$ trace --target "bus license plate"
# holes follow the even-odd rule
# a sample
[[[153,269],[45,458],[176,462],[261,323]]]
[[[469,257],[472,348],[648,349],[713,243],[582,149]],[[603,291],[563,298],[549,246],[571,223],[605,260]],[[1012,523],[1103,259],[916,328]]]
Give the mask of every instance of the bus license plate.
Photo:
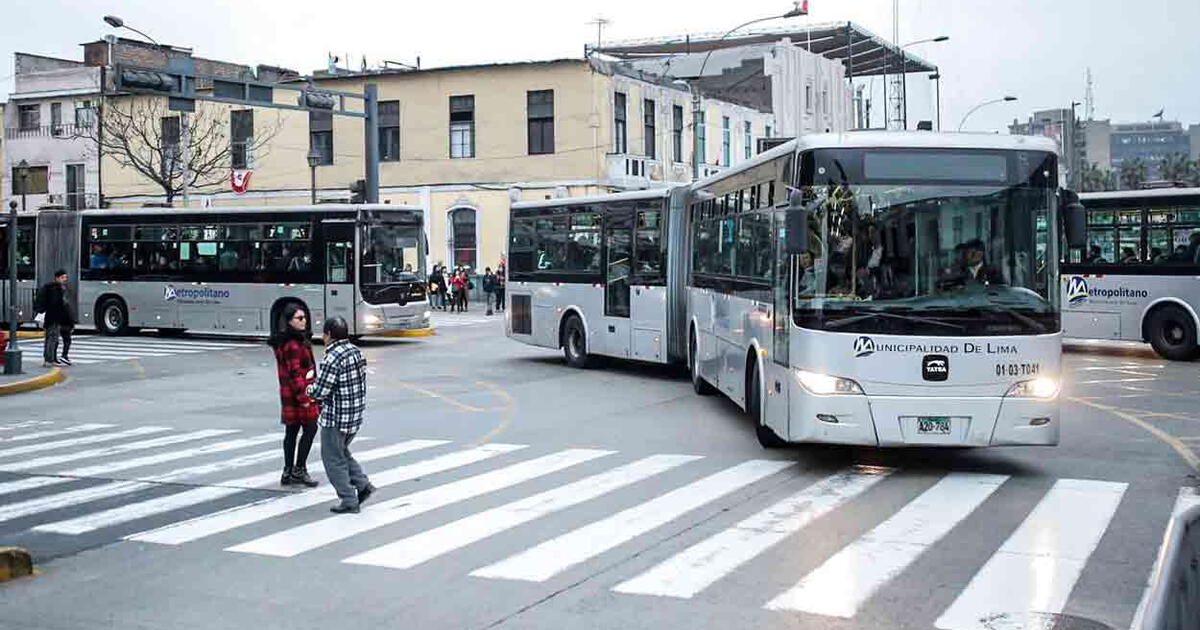
[[[918,417],[917,428],[918,434],[925,434],[946,435],[951,433],[951,417]]]

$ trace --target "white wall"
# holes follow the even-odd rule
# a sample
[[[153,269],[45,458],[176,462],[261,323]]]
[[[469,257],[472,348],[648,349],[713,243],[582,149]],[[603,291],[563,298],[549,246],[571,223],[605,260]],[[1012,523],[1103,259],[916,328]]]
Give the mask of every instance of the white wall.
[[[845,78],[845,71],[841,61],[827,59],[798,47],[785,38],[773,46],[764,57],[764,72],[772,81],[772,107],[778,127],[777,136],[794,136],[807,133],[838,132],[853,128],[852,90]],[[805,103],[806,87],[811,87],[812,101],[810,105]]]

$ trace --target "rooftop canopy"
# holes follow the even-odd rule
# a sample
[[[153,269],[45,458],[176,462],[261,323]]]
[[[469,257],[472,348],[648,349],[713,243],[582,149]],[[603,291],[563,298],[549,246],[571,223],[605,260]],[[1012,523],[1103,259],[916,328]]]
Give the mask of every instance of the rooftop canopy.
[[[910,72],[936,72],[938,67],[851,22],[837,22],[798,27],[755,30],[734,34],[722,39],[723,33],[703,33],[634,40],[615,41],[598,47],[588,47],[589,51],[628,60],[694,53],[752,45],[773,43],[786,38],[791,40],[796,46],[830,59],[843,61],[848,77],[855,77],[899,73],[902,68]]]

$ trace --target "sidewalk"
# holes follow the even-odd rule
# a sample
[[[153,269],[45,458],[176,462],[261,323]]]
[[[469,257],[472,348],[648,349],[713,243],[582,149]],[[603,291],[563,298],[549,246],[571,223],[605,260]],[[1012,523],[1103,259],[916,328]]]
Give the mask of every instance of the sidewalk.
[[[59,368],[47,368],[36,365],[32,365],[26,360],[22,375],[6,375],[0,368],[0,397],[51,387],[65,379],[65,373]]]

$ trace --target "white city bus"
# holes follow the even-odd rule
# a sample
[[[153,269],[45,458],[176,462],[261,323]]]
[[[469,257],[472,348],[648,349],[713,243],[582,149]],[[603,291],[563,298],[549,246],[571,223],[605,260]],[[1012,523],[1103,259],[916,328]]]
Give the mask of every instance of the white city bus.
[[[1062,266],[1063,328],[1066,337],[1149,342],[1158,355],[1173,360],[1189,360],[1200,357],[1197,335],[1200,320],[1200,188],[1167,188],[1161,189],[1080,194],[1080,199],[1086,209],[1087,247],[1070,250]]]
[[[325,317],[340,315],[346,319],[353,335],[428,329],[430,316],[426,294],[424,234],[420,209],[393,205],[321,205],[259,208],[90,210],[77,212],[47,210],[20,219],[19,306],[28,321],[35,272],[40,282],[47,282],[55,269],[64,268],[78,280],[76,295],[80,323],[114,336],[143,327],[166,333],[189,331],[262,335],[270,332],[288,303],[298,303],[311,313],[309,325],[318,331]]]
[[[1057,189],[1057,161],[1052,141],[1029,137],[965,134],[856,132],[801,137],[693,185],[671,189],[513,204],[510,223],[508,336],[523,342],[563,350],[568,364],[584,368],[595,355],[688,366],[697,393],[722,392],[755,418],[759,442],[768,447],[790,442],[823,442],[870,445],[1055,445],[1059,438],[1058,396],[1061,348],[1057,271],[1061,219],[1071,218],[1073,242],[1080,243],[1082,213],[1072,194]]]

